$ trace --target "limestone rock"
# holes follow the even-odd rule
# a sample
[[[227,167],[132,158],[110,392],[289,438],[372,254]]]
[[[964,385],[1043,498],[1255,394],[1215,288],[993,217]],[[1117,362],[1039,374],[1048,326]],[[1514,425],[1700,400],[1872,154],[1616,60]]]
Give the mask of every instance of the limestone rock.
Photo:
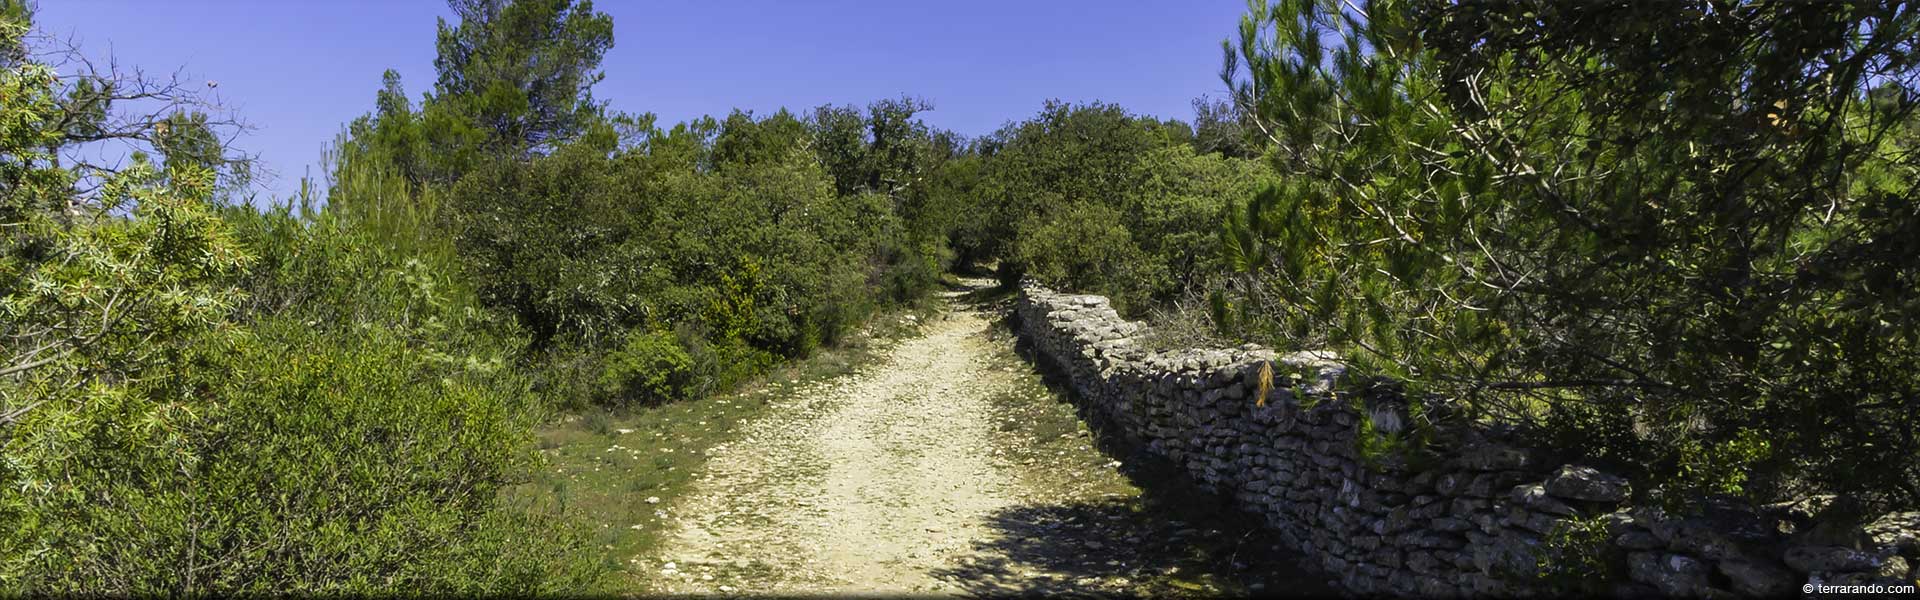
[[[1429,598],[1450,598],[1458,595],[1457,589],[1441,578],[1429,576],[1424,576],[1417,579],[1417,585],[1418,595]]]
[[[1424,471],[1417,474],[1409,481],[1407,492],[1417,494],[1431,488],[1437,473],[1430,471]]]
[[[1651,598],[1661,595],[1657,589],[1649,585],[1628,580],[1615,583],[1611,588],[1609,597],[1621,599],[1632,599]]]
[[[1522,474],[1515,471],[1498,471],[1482,473],[1474,477],[1463,492],[1463,495],[1479,498],[1490,498],[1495,496],[1497,491],[1509,489],[1527,478]]]
[[[1686,520],[1676,527],[1670,543],[1673,548],[1709,560],[1721,560],[1732,556],[1738,551],[1731,540],[1711,526],[1700,521]]]
[[[1666,596],[1704,596],[1709,588],[1708,567],[1696,559],[1678,554],[1647,552],[1636,552],[1628,556],[1630,575],[1634,581],[1650,585]]]
[[[1910,577],[1912,572],[1909,566],[1909,561],[1903,557],[1899,556],[1893,556],[1886,559],[1876,574],[1882,577],[1900,579]]]
[[[1438,572],[1440,562],[1431,552],[1423,551],[1413,551],[1407,553],[1405,563],[1407,568],[1421,574],[1433,574]]]
[[[1490,501],[1476,498],[1456,498],[1451,502],[1450,507],[1451,512],[1456,516],[1466,516],[1489,509],[1492,505]]]
[[[1630,485],[1624,478],[1604,473],[1590,467],[1568,465],[1563,467],[1548,480],[1545,487],[1548,494],[1561,498],[1574,500],[1600,502],[1622,502],[1630,495]]]
[[[1876,545],[1893,548],[1902,553],[1913,555],[1920,555],[1920,511],[1887,514],[1867,525],[1863,530]]]
[[[1509,496],[1513,502],[1532,511],[1563,516],[1577,516],[1577,511],[1565,503],[1550,496],[1543,484],[1528,484],[1514,487]]]
[[[1474,566],[1483,573],[1507,573],[1530,576],[1536,572],[1535,553],[1542,543],[1538,537],[1508,532],[1502,534],[1470,546],[1469,550],[1472,554]]]
[[[1466,546],[1465,540],[1459,536],[1439,533],[1415,530],[1416,531],[1400,535],[1398,542],[1402,545],[1409,548],[1440,549],[1456,549]]]
[[[1464,519],[1452,517],[1443,517],[1432,521],[1427,525],[1436,531],[1447,532],[1463,532],[1474,527],[1472,523]]]
[[[1481,444],[1466,449],[1458,459],[1458,464],[1463,468],[1480,471],[1520,470],[1533,466],[1535,461],[1532,453],[1526,450],[1499,444]]]
[[[1560,520],[1552,516],[1527,511],[1514,506],[1509,512],[1503,522],[1510,526],[1518,527],[1542,534],[1551,534]]]
[[[1834,546],[1797,546],[1787,550],[1784,557],[1787,564],[1804,573],[1821,572],[1872,572],[1880,569],[1886,561],[1881,557],[1858,549]]]
[[[1751,596],[1772,597],[1780,597],[1791,594],[1797,589],[1798,578],[1784,568],[1773,564],[1739,558],[1730,558],[1719,562],[1718,568],[1721,573],[1727,576],[1735,591]]]
[[[1615,538],[1615,545],[1627,550],[1649,550],[1666,547],[1664,543],[1644,529],[1634,528],[1624,532]]]
[[[1835,584],[1913,581],[1920,558],[1920,512],[1895,513],[1845,531],[1810,530],[1824,497],[1754,509],[1737,503],[1668,516],[1656,508],[1630,506],[1633,489],[1627,480],[1589,467],[1544,462],[1547,454],[1512,445],[1514,430],[1444,419],[1433,396],[1408,397],[1398,388],[1369,387],[1364,410],[1328,399],[1347,368],[1329,352],[1278,353],[1256,345],[1155,351],[1138,342],[1146,330],[1122,318],[1105,297],[1057,293],[1025,283],[1014,312],[1037,361],[1059,370],[1087,414],[1109,420],[1113,432],[1170,462],[1202,487],[1231,495],[1241,507],[1259,513],[1281,543],[1331,569],[1350,594],[1529,596],[1542,592],[1536,561],[1556,527],[1587,514],[1606,519],[1609,552],[1626,552],[1629,577],[1602,587],[1630,596],[1785,596],[1807,581]],[[1427,407],[1426,419],[1443,423],[1440,457],[1416,470],[1396,459],[1361,463],[1354,437],[1358,417],[1370,417],[1375,428],[1390,430],[1412,401]],[[1276,377],[1264,407],[1253,407],[1262,361],[1271,361]]]

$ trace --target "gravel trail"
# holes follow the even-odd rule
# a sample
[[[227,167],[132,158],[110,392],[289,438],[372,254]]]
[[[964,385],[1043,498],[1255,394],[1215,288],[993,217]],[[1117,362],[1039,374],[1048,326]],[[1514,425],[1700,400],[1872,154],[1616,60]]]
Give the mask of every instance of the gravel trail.
[[[957,307],[923,324],[924,335],[897,344],[880,363],[806,391],[781,412],[751,425],[740,440],[716,451],[705,476],[680,514],[688,516],[662,567],[678,592],[856,592],[882,594],[960,591],[935,576],[993,533],[987,529],[988,517],[1023,500],[1020,479],[997,459],[990,394],[1013,385],[1011,373],[986,367],[991,352],[1000,352],[988,338],[989,318],[978,311]]]
[[[670,510],[678,529],[651,564],[655,593],[709,595],[916,595],[1241,596],[1281,590],[1310,594],[1325,587],[1292,566],[1293,560],[1207,497],[1190,495],[1177,486],[1135,487],[1135,480],[1171,481],[1148,462],[1123,464],[1098,450],[1098,438],[1015,352],[1009,334],[993,324],[1000,310],[964,301],[961,292],[948,292],[946,310],[919,324],[919,335],[896,343],[880,359],[845,376],[800,387],[772,412],[746,425],[736,441],[713,449],[701,478]],[[976,279],[967,285],[982,289],[992,282]]]

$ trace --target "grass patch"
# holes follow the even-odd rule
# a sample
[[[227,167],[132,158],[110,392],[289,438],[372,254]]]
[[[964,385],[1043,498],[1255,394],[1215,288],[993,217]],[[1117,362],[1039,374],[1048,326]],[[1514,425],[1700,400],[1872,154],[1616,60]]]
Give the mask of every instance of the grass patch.
[[[1090,477],[1085,474],[1108,469],[1111,459],[1090,447],[1094,434],[1075,412],[1073,406],[1056,395],[1026,363],[1010,352],[995,353],[987,369],[1016,372],[1013,385],[990,397],[994,410],[995,427],[1002,438],[1003,459],[1020,467],[1020,475],[1033,489],[1050,490],[1063,495],[1090,496],[1116,495],[1133,496],[1141,491],[1120,477]]]

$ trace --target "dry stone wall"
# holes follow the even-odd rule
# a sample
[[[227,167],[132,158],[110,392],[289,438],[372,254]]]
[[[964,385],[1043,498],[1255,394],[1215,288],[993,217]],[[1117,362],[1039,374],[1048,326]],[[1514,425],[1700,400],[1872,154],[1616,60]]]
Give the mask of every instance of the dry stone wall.
[[[1624,596],[1791,596],[1809,585],[1909,585],[1920,575],[1920,512],[1892,513],[1865,526],[1835,532],[1814,526],[1809,502],[1758,507],[1715,506],[1694,515],[1668,515],[1655,508],[1630,506],[1632,483],[1589,467],[1546,461],[1546,454],[1512,444],[1510,432],[1460,423],[1442,402],[1421,399],[1415,408],[1385,381],[1361,387],[1342,381],[1345,369],[1328,354],[1279,354],[1258,346],[1149,352],[1133,343],[1144,327],[1121,318],[1102,296],[1060,294],[1028,282],[1016,305],[1017,325],[1035,360],[1066,379],[1083,409],[1111,434],[1178,464],[1194,481],[1263,519],[1276,535],[1352,593],[1431,596],[1519,596],[1550,592],[1554,583],[1540,572],[1541,559],[1563,548],[1588,550],[1618,566],[1599,570],[1607,590]],[[1402,452],[1362,453],[1362,437],[1407,428],[1414,417],[1428,422],[1425,458],[1408,460]],[[1262,364],[1270,368],[1272,386],[1263,407],[1255,399]],[[1591,540],[1587,545],[1548,542],[1555,539]],[[1338,390],[1367,389],[1342,399]]]

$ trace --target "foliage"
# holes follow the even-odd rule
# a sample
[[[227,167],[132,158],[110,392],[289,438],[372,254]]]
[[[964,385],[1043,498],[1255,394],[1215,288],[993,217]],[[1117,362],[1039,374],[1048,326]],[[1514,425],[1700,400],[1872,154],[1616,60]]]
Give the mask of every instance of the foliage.
[[[136,93],[107,78],[81,78],[67,87],[22,50],[23,18],[5,21],[4,201],[4,366],[0,389],[0,516],[20,525],[0,538],[0,590],[147,593],[427,591],[469,593],[578,589],[603,572],[573,527],[503,503],[501,492],[536,466],[527,432],[551,408],[586,396],[605,402],[661,402],[712,393],[837,338],[880,302],[908,302],[925,293],[939,273],[943,229],[921,217],[921,183],[957,143],[913,118],[928,105],[912,100],[877,102],[844,156],[811,152],[826,129],[785,113],[697,120],[662,131],[649,116],[606,115],[589,93],[612,29],[590,3],[532,1],[456,3],[460,24],[441,26],[440,82],[417,108],[389,71],[370,114],[350,124],[332,150],[324,208],[306,181],[298,199],[268,208],[215,205],[215,172],[232,164],[214,120],[192,111],[142,121],[115,111],[113,101]],[[128,170],[57,166],[61,150],[100,139],[136,139],[145,145]]]
[[[593,563],[581,560],[580,536],[559,523],[535,521],[498,505],[497,492],[531,467],[525,386],[506,372],[448,368],[409,348],[404,340],[373,329],[324,334],[302,324],[278,319],[253,328],[253,335],[206,343],[180,364],[195,367],[184,377],[195,398],[150,406],[135,393],[95,397],[86,421],[65,423],[77,431],[96,431],[94,443],[68,445],[66,458],[46,474],[61,485],[35,503],[33,534],[42,543],[16,582],[22,589],[81,589],[110,592],[361,592],[397,589],[474,593],[576,588],[597,575]]]
[[[162,157],[161,168],[162,172],[185,171],[189,166],[209,171],[217,170],[226,162],[225,149],[208,122],[208,116],[202,112],[178,112],[158,123],[153,145]]]
[[[1113,299],[1122,306],[1136,306],[1147,300],[1134,292],[1146,291],[1133,282],[1163,281],[1167,275],[1135,243],[1131,232],[1126,228],[1118,211],[1106,206],[1091,203],[1077,205],[1023,225],[1018,234],[1013,259],[1025,267],[1028,275],[1038,280],[1076,290],[1112,290],[1118,294]]]
[[[611,158],[600,150],[573,145],[528,163],[498,162],[465,178],[453,190],[455,240],[485,303],[512,311],[542,345],[561,332],[577,332],[591,345],[635,327],[685,325],[701,329],[714,341],[738,339],[781,355],[797,355],[838,334],[860,312],[869,259],[885,237],[899,234],[891,209],[866,196],[836,196],[812,158],[797,151],[807,131],[784,112],[761,122],[740,114],[728,119],[710,147],[715,170],[706,173],[682,161],[673,133],[653,132],[657,140]]]
[[[1187,124],[1132,115],[1116,105],[1073,105],[1049,102],[1035,118],[1008,126],[972,147],[972,155],[950,160],[932,181],[936,210],[970,217],[951,219],[950,241],[963,261],[999,259],[1001,276],[1009,280],[1025,275],[1053,285],[1114,296],[1122,309],[1137,312],[1203,286],[1220,270],[1220,256],[1210,233],[1233,198],[1249,194],[1271,175],[1260,162],[1228,155],[1213,145],[1221,143],[1217,130],[1203,152]]]
[[[1899,2],[1813,3],[1767,0],[1682,7],[1522,2],[1255,0],[1224,55],[1230,101],[1195,100],[1193,125],[1133,114],[1116,105],[1053,103],[987,137],[966,141],[922,121],[932,103],[911,97],[758,116],[742,111],[665,126],[652,116],[611,113],[591,95],[613,28],[588,0],[458,0],[438,30],[435,86],[414,103],[394,70],[330,150],[327,182],[280,206],[221,205],[249,181],[250,163],[225,145],[237,123],[177,83],[89,70],[61,79],[28,46],[29,6],[0,0],[0,460],[0,554],[0,589],[12,592],[522,592],[579,588],[604,572],[576,528],[508,502],[538,463],[527,432],[554,408],[662,403],[711,394],[838,340],[878,307],[921,299],[947,270],[997,263],[999,275],[1111,295],[1129,313],[1201,298],[1220,333],[1285,348],[1340,350],[1356,373],[1404,380],[1408,397],[1459,397],[1472,417],[1524,424],[1537,441],[1644,475],[1656,500],[1833,492],[1883,504],[1920,500],[1920,351],[1920,203],[1915,200],[1920,13]],[[1554,534],[1555,576],[1579,580],[1619,565],[1586,551],[1605,528],[1584,521]],[[1415,401],[1409,429],[1362,419],[1360,452],[1370,463],[1424,445],[1430,432]],[[128,165],[94,165],[81,150],[103,140],[133,145]]]
[[[914,117],[920,113],[933,110],[933,105],[923,99],[905,97],[898,99],[886,99],[872,102],[865,113],[853,107],[822,106],[815,109],[806,125],[813,131],[814,148],[822,165],[834,179],[838,194],[849,195],[870,191],[896,196],[912,188],[954,151],[955,141],[949,133],[935,131]]]
[[[692,360],[673,335],[666,333],[636,331],[630,333],[624,346],[608,355],[604,369],[599,379],[603,395],[632,402],[657,403],[678,400],[686,397],[691,374]]]
[[[1698,11],[1532,2],[1495,6],[1377,2],[1352,10],[1333,2],[1254,3],[1227,51],[1226,80],[1257,130],[1274,144],[1269,156],[1284,179],[1230,214],[1219,241],[1236,274],[1219,304],[1235,332],[1288,347],[1341,347],[1361,368],[1410,380],[1417,390],[1462,397],[1483,417],[1537,424],[1543,435],[1647,471],[1661,494],[1705,487],[1762,496],[1824,490],[1910,501],[1920,496],[1920,432],[1909,418],[1916,395],[1912,252],[1911,140],[1916,15],[1909,6],[1751,2]]]
[[[289,206],[267,212],[215,205],[218,153],[205,116],[189,112],[159,121],[174,126],[136,138],[166,161],[164,172],[138,152],[128,168],[62,167],[56,157],[141,119],[99,110],[85,128],[65,119],[78,99],[103,88],[58,90],[49,69],[24,59],[8,65],[0,152],[8,233],[0,254],[0,366],[0,518],[13,525],[0,534],[0,588],[11,592],[182,593],[423,590],[476,593],[573,589],[603,572],[567,524],[544,521],[501,502],[499,491],[534,466],[527,429],[538,415],[526,379],[500,359],[516,347],[440,266],[449,256],[428,231],[401,229],[430,219],[377,207],[416,206],[404,180],[356,159],[343,168],[337,213]],[[7,45],[26,27],[6,21]]]
[[[94,448],[175,449],[181,442],[173,428],[175,419],[192,419],[200,404],[181,378],[194,367],[190,350],[204,339],[219,340],[236,334],[225,320],[241,295],[228,282],[248,261],[203,198],[211,175],[203,171],[174,176],[174,187],[157,185],[150,167],[133,169],[109,179],[103,203],[133,210],[127,219],[92,210],[64,224],[44,212],[28,214],[23,230],[46,236],[11,249],[5,260],[6,295],[0,299],[6,338],[0,394],[0,513],[21,526],[0,539],[0,582],[16,580],[57,543],[56,530],[73,524],[62,508],[96,490],[75,486],[72,470],[88,465],[72,458]],[[37,190],[55,196],[58,190]]]
[[[1272,172],[1258,161],[1237,159],[1221,154],[1200,153],[1187,145],[1165,147],[1144,155],[1136,168],[1141,174],[1139,186],[1119,206],[1142,249],[1162,264],[1168,278],[1149,290],[1155,299],[1163,301],[1179,292],[1201,289],[1226,269],[1216,241],[1217,228],[1235,199],[1248,197],[1274,180]],[[1152,285],[1143,281],[1134,285]]]
[[[842,196],[873,195],[867,201],[885,200],[890,211],[898,217],[900,230],[881,241],[875,249],[876,258],[883,263],[879,283],[883,297],[890,302],[905,302],[925,296],[950,261],[947,238],[957,221],[956,208],[966,202],[961,192],[942,186],[953,180],[942,176],[963,153],[962,142],[951,132],[936,130],[915,118],[919,113],[933,110],[932,103],[910,97],[872,102],[864,114],[854,107],[816,107],[806,124],[812,133],[808,144]]]
[[[1541,547],[1542,551],[1535,556],[1535,576],[1559,593],[1569,595],[1590,595],[1607,593],[1611,584],[1624,578],[1626,567],[1623,553],[1613,546],[1609,520],[1603,515],[1583,518],[1564,518],[1557,521]]]
[[[599,336],[615,330],[626,313],[642,309],[630,306],[621,288],[647,281],[641,257],[609,257],[631,233],[631,222],[645,217],[645,211],[627,210],[605,155],[583,148],[568,147],[556,154],[527,163],[492,161],[468,174],[447,194],[458,257],[484,304],[510,313],[535,336],[536,344],[544,343],[565,328],[583,330]]]
[[[1362,412],[1358,423],[1355,436],[1357,453],[1363,464],[1370,469],[1379,469],[1383,462],[1395,455],[1406,452],[1408,442],[1400,432],[1383,432],[1368,413]]]
[[[1081,204],[1116,201],[1136,186],[1136,171],[1131,168],[1139,156],[1169,143],[1158,121],[1135,118],[1119,106],[1099,104],[1078,107],[1051,101],[1032,119],[1008,126],[981,143],[980,153],[987,157],[987,172],[972,193],[987,223],[978,230],[979,239],[966,242],[981,249],[983,254],[1004,260],[1014,258],[1011,248],[1021,224],[1035,218],[1045,219],[1053,212]],[[1016,262],[1002,272],[1003,276],[1016,276],[1024,270]]]
[[[1237,104],[1227,100],[1203,96],[1193,100],[1194,117],[1192,146],[1198,154],[1216,153],[1229,158],[1257,158],[1263,150],[1264,139],[1257,135],[1247,115],[1241,112]]]
[[[451,293],[471,293],[479,309],[505,315],[530,341],[521,358],[549,372],[535,376],[535,388],[559,406],[576,407],[592,402],[667,400],[721,389],[787,357],[800,356],[834,340],[881,302],[910,302],[928,292],[942,267],[944,230],[920,214],[921,183],[957,142],[913,118],[931,106],[914,99],[876,101],[867,112],[822,107],[807,121],[783,110],[764,118],[743,112],[663,127],[650,116],[609,115],[590,100],[597,62],[611,40],[590,3],[541,2],[460,2],[455,7],[461,22],[441,27],[440,82],[418,109],[408,102],[397,76],[389,72],[375,98],[375,111],[353,122],[338,143],[328,207],[350,228],[365,229],[402,255],[417,255],[425,268],[456,272]],[[665,350],[667,331],[688,360],[672,384],[633,383],[651,378],[630,361],[657,359],[622,354],[631,339],[652,339]],[[527,60],[567,67],[525,69],[513,66]]]
[[[486,150],[519,157],[546,150],[583,133],[600,112],[589,90],[603,76],[594,70],[613,43],[611,17],[594,11],[591,0],[452,0],[448,3],[460,21],[452,25],[442,20],[438,27],[436,68],[438,76],[427,119],[434,125],[427,130],[435,147],[459,147],[477,140]]]

